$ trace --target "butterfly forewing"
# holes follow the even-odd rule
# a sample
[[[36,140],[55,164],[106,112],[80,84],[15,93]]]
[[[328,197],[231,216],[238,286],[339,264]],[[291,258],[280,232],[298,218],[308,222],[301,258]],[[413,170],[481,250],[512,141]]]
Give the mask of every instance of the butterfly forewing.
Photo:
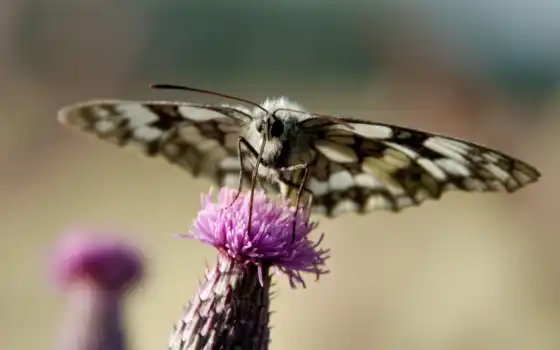
[[[395,126],[353,119],[341,118],[347,125],[332,123],[308,129],[315,135],[313,158],[306,187],[313,193],[313,211],[320,212],[332,217],[348,212],[364,213],[380,209],[395,211],[422,203],[425,199],[438,199],[445,192],[450,190],[477,191],[505,191],[512,192],[538,179],[540,175],[536,169],[525,163],[498,152],[479,145],[443,136]]]
[[[221,186],[237,187],[239,183],[240,165],[237,148],[237,140],[243,127],[249,118],[242,110],[226,106],[210,106],[178,102],[161,101],[145,102],[114,100],[95,100],[63,108],[59,113],[59,119],[62,123],[77,127],[94,134],[99,138],[123,146],[134,146],[150,157],[160,156],[177,165],[195,176],[204,176]],[[244,185],[250,186],[251,169],[247,168],[244,172]],[[269,187],[272,191],[278,187]]]

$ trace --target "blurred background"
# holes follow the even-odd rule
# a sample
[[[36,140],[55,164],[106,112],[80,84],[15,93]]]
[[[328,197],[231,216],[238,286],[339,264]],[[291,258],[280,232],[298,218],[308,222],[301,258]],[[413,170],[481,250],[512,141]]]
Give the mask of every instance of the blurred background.
[[[64,303],[49,287],[45,277],[45,260],[58,232],[74,225],[111,228],[131,233],[149,256],[149,280],[128,304],[129,331],[135,350],[165,348],[171,328],[202,278],[205,262],[213,264],[215,251],[197,242],[172,238],[173,233],[187,232],[199,206],[199,196],[211,185],[159,160],[149,160],[58,124],[55,112],[64,105],[92,98],[177,99],[207,102],[220,100],[195,94],[149,90],[148,83],[176,83],[221,91],[258,101],[268,96],[288,95],[312,111],[400,124],[468,139],[496,148],[534,164],[545,175],[540,182],[512,195],[450,193],[441,200],[397,214],[379,212],[366,216],[349,215],[335,220],[322,219],[320,228],[327,233],[325,245],[332,249],[331,273],[315,284],[311,275],[307,289],[292,291],[285,279],[278,279],[271,349],[335,349],[346,348],[390,350],[560,349],[560,216],[555,211],[560,185],[553,181],[559,169],[560,93],[560,1],[539,0],[399,1],[273,1],[239,0],[235,2],[166,0],[152,1],[121,1],[1,0],[0,5],[0,197],[1,258],[0,349],[46,348],[54,344]]]

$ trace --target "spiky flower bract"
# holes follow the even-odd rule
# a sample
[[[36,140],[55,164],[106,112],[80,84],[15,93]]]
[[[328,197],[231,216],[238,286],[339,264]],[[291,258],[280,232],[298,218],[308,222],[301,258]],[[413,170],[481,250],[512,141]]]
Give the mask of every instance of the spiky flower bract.
[[[262,192],[255,190],[251,224],[248,228],[250,193],[240,193],[236,200],[237,190],[222,187],[218,194],[216,203],[212,199],[212,192],[202,197],[202,207],[189,234],[178,236],[195,238],[216,248],[219,254],[216,266],[207,270],[203,282],[176,326],[170,340],[170,349],[267,349],[269,340],[269,293],[271,281],[269,269],[287,275],[292,286],[305,285],[302,273],[314,273],[317,277],[328,272],[324,269],[329,250],[317,249],[323,236],[315,243],[308,237],[317,224],[308,220],[307,212],[300,209],[294,217],[295,208],[281,198],[271,199]],[[295,218],[295,240],[292,236]]]

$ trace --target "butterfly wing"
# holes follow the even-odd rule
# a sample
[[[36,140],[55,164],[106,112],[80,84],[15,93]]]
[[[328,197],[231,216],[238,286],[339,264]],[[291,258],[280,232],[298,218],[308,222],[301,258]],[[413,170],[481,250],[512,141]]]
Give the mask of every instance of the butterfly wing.
[[[343,124],[312,119],[303,121],[302,125],[313,137],[313,156],[306,188],[313,192],[312,210],[333,217],[348,212],[365,213],[380,209],[398,212],[404,208],[418,205],[427,199],[439,199],[445,191],[454,190],[487,192],[504,190],[510,193],[539,179],[540,173],[532,166],[497,151],[472,143],[444,136],[391,125],[346,118],[339,119]]]
[[[161,156],[197,177],[204,176],[221,186],[238,187],[241,165],[238,157],[237,139],[246,122],[252,117],[241,109],[229,106],[215,106],[163,101],[143,102],[115,100],[95,100],[74,105],[61,109],[58,114],[61,123],[77,127],[87,132],[95,134],[100,139],[112,142],[119,146],[136,146],[148,157]],[[244,183],[248,188],[251,178],[251,168],[244,167]]]

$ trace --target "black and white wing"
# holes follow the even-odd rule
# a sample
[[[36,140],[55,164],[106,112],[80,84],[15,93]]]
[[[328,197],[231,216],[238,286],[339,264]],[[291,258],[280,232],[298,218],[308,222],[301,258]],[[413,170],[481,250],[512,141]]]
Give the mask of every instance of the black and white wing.
[[[349,125],[322,121],[312,118],[300,123],[313,137],[313,156],[306,188],[313,192],[312,210],[333,217],[346,212],[366,213],[374,210],[383,209],[397,212],[406,207],[418,205],[427,199],[439,199],[445,191],[454,190],[487,192],[504,190],[510,193],[539,179],[540,173],[532,166],[494,150],[468,142],[426,132],[385,124],[370,122],[357,119],[341,118],[340,121]]]
[[[141,102],[116,100],[96,100],[65,107],[59,111],[58,116],[61,123],[77,127],[87,132],[95,134],[98,138],[112,142],[119,146],[135,146],[148,157],[160,156],[188,171],[194,176],[204,176],[221,186],[237,187],[239,183],[240,164],[237,148],[237,140],[241,130],[252,117],[245,111],[237,107],[224,106],[202,105],[180,102],[158,101]],[[245,169],[244,184],[249,187],[251,169]]]

